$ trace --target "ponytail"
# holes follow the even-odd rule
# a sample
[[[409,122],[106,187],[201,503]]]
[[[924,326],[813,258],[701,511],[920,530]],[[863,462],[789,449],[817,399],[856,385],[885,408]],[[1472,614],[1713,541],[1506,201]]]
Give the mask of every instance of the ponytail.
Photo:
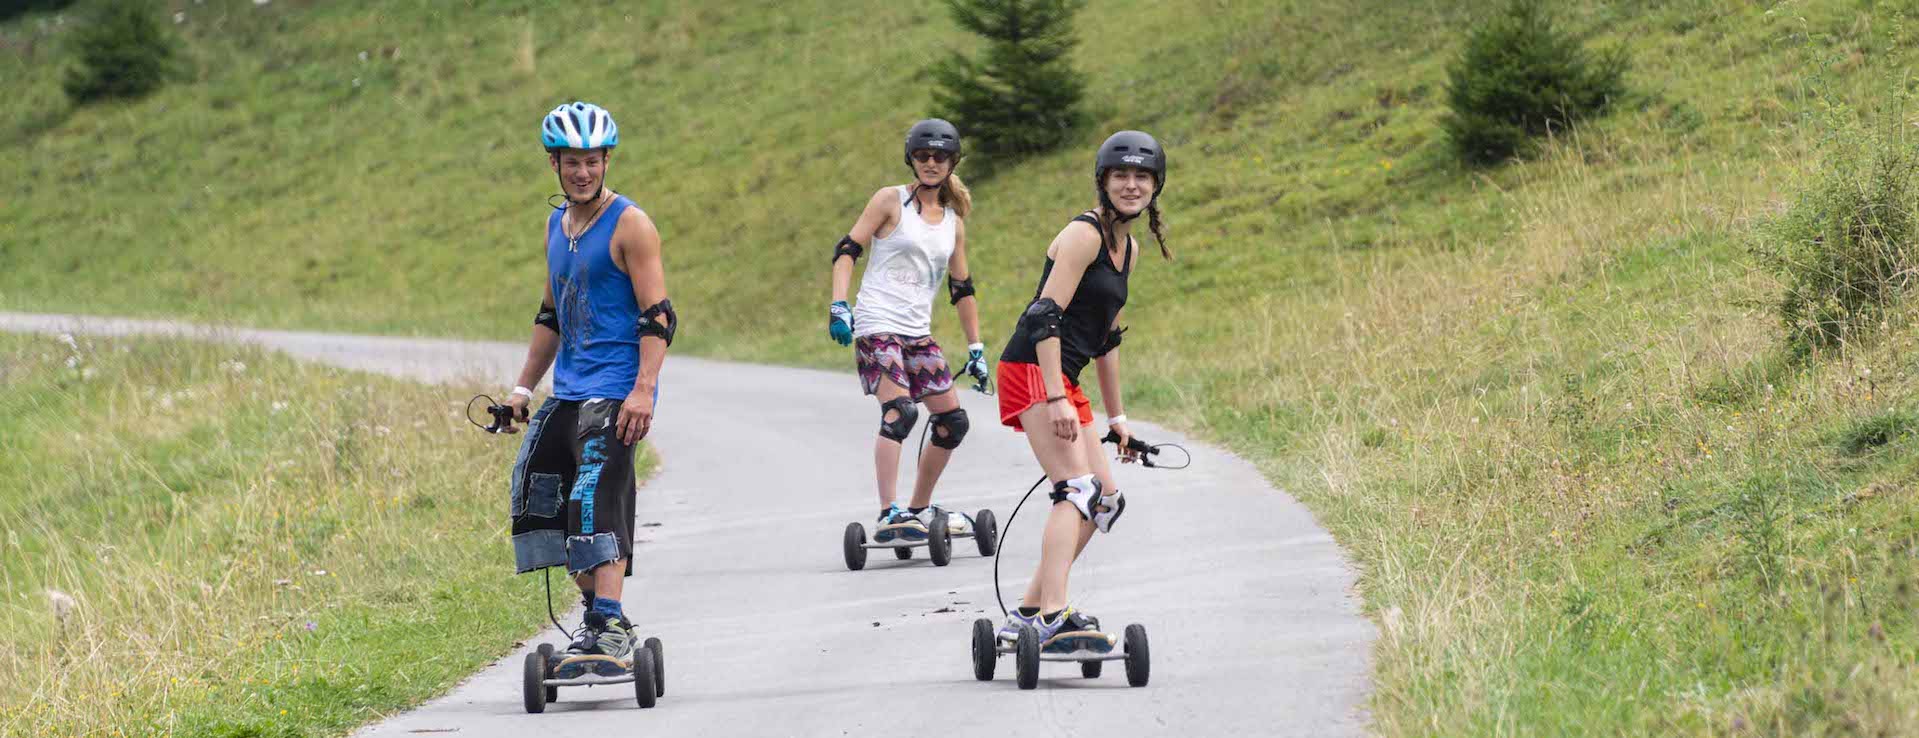
[[[969,217],[972,207],[971,192],[955,171],[950,173],[941,186],[939,193],[939,200],[943,207],[951,208],[961,218]]]

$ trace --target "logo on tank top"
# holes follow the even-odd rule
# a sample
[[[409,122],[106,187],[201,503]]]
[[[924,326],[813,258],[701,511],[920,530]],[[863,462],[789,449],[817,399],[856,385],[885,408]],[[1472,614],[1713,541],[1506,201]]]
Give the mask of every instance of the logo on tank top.
[[[593,310],[588,296],[587,281],[583,270],[577,270],[571,278],[561,276],[560,316],[562,323],[562,336],[566,346],[573,350],[580,350],[591,337]]]
[[[884,273],[888,281],[898,285],[916,287],[924,287],[931,283],[930,277],[914,265],[896,262],[888,267]]]

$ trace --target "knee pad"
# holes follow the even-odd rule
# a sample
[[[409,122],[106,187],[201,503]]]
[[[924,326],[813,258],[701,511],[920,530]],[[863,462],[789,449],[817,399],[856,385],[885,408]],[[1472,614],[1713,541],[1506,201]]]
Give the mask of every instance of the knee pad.
[[[1056,503],[1064,501],[1070,503],[1083,519],[1091,520],[1094,513],[1092,506],[1094,499],[1100,496],[1102,489],[1100,482],[1093,475],[1089,474],[1080,477],[1056,482],[1050,496],[1052,501]]]
[[[918,411],[913,399],[902,397],[881,404],[882,415],[879,436],[902,443],[909,437],[918,417]],[[893,421],[887,421],[886,416],[890,411],[897,416]]]
[[[1083,519],[1093,522],[1100,532],[1109,532],[1112,525],[1125,511],[1125,501],[1122,494],[1116,490],[1110,495],[1103,494],[1103,486],[1092,474],[1055,483],[1051,498],[1053,502],[1069,502]]]
[[[1097,529],[1103,533],[1109,533],[1112,526],[1126,509],[1125,497],[1116,489],[1112,494],[1100,497],[1098,502],[1094,509],[1093,521]]]
[[[930,442],[935,447],[950,450],[958,447],[970,428],[970,423],[966,412],[962,407],[949,412],[932,414],[928,420],[933,432]]]

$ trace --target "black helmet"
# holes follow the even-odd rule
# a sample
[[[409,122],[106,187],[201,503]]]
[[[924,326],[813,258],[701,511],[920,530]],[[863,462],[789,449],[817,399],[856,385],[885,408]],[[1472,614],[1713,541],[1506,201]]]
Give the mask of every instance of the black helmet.
[[[1104,200],[1104,173],[1111,168],[1121,166],[1139,167],[1151,171],[1155,178],[1154,199],[1165,188],[1166,158],[1164,150],[1152,136],[1143,132],[1131,130],[1123,130],[1112,135],[1101,144],[1096,157],[1095,178]]]
[[[942,119],[933,118],[919,121],[912,126],[906,134],[904,146],[904,158],[908,167],[912,165],[911,155],[913,151],[921,149],[930,149],[948,152],[956,162],[961,155],[961,139],[959,131],[952,123]]]

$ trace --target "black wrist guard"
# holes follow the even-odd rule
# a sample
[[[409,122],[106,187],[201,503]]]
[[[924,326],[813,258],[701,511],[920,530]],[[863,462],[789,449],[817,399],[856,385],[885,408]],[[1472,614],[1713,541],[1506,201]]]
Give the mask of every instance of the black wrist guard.
[[[641,336],[653,335],[663,339],[670,348],[676,334],[679,321],[669,299],[665,299],[645,309],[638,320],[638,329]],[[660,320],[664,315],[665,321]]]
[[[836,244],[832,261],[836,263],[841,256],[850,256],[855,260],[859,259],[863,254],[864,247],[852,239],[849,233]]]
[[[964,280],[956,280],[949,275],[948,285],[951,304],[955,305],[963,298],[975,295],[974,285],[971,276]]]
[[[542,303],[534,321],[534,325],[544,326],[550,329],[556,333],[560,333],[560,327],[557,315],[557,310],[551,305]]]
[[[1122,341],[1122,334],[1128,329],[1125,327],[1119,327],[1110,331],[1106,339],[1095,355],[1096,358],[1105,356],[1120,345]]]
[[[1028,339],[1035,344],[1047,338],[1057,338],[1060,334],[1060,325],[1063,319],[1063,311],[1054,299],[1042,297],[1033,301],[1022,315],[1021,326]]]

